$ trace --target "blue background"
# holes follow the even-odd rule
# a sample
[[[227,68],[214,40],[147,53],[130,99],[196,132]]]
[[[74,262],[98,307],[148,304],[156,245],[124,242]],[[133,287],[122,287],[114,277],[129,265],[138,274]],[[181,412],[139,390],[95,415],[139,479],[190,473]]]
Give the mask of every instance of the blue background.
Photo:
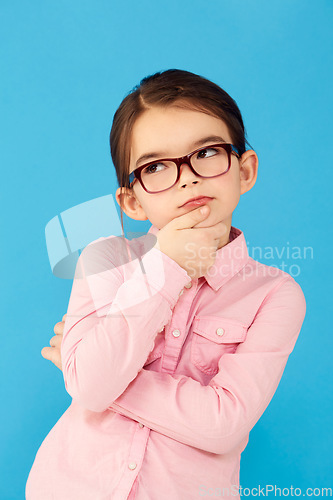
[[[332,40],[333,2],[297,0],[209,0],[171,0],[167,2],[139,1],[112,2],[105,0],[37,1],[2,0],[0,6],[1,98],[0,153],[2,178],[1,213],[2,330],[4,338],[1,348],[1,432],[0,497],[5,500],[22,499],[28,474],[40,444],[72,401],[65,390],[61,371],[39,354],[53,335],[53,327],[66,311],[72,282],[52,275],[46,248],[44,230],[48,221],[61,212],[88,200],[113,193],[117,186],[109,151],[108,137],[114,112],[127,92],[146,75],[170,68],[184,69],[203,75],[220,85],[236,100],[243,114],[249,141],[259,156],[258,180],[253,189],[241,197],[231,224],[243,230],[250,252],[252,247],[266,248],[313,247],[313,257],[308,253],[301,259],[253,256],[267,264],[285,268],[301,285],[307,301],[307,313],[300,336],[272,402],[250,435],[249,444],[242,456],[241,485],[249,488],[271,484],[283,487],[313,488],[332,487],[332,387],[331,269],[332,103]],[[148,231],[150,224],[124,219],[126,230]]]

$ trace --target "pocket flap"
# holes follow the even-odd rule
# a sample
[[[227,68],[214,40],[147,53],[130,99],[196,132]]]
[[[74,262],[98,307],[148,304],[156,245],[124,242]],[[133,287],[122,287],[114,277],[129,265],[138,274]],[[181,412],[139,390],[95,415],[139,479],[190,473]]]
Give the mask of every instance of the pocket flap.
[[[219,344],[236,343],[245,341],[248,327],[244,324],[230,318],[207,316],[196,316],[193,322],[193,331],[205,338]]]

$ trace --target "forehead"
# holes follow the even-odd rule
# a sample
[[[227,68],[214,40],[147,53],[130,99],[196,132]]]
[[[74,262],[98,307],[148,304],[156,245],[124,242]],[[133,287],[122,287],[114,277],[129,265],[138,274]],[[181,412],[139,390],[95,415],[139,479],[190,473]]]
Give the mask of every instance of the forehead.
[[[228,128],[224,121],[207,113],[193,109],[185,109],[176,105],[172,105],[167,107],[153,107],[145,111],[136,121],[133,127],[131,141],[131,164],[142,155],[152,152],[158,152],[172,156],[180,156],[188,153],[194,143],[204,137],[211,135],[218,135],[224,138],[228,142],[232,142]]]

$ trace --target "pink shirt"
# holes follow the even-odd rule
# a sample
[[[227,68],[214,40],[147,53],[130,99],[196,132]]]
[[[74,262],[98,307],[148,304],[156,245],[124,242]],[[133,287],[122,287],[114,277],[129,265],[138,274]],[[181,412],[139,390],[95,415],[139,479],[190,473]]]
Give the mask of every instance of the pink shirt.
[[[38,451],[26,485],[26,500],[184,500],[200,498],[214,491],[238,499],[240,456],[248,441],[249,433],[272,399],[299,334],[305,316],[306,304],[301,287],[290,275],[280,269],[262,264],[249,257],[244,235],[239,229],[232,227],[228,244],[217,251],[216,261],[204,277],[191,280],[184,269],[155,247],[147,251],[140,261],[128,253],[132,260],[125,262],[125,239],[101,238],[86,247],[79,258],[70,298],[61,351],[65,386],[73,402],[46,437]],[[137,238],[133,247],[141,254],[145,239]],[[159,230],[152,225],[148,233],[155,235]]]

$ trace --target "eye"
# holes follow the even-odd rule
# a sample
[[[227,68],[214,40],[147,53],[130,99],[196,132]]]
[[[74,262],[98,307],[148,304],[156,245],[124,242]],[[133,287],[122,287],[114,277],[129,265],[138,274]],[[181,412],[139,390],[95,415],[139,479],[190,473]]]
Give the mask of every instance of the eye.
[[[167,167],[162,163],[155,163],[150,165],[148,165],[144,170],[143,168],[143,173],[146,174],[152,174],[157,172]]]
[[[207,158],[211,156],[213,156],[218,153],[217,149],[213,148],[206,148],[201,150],[197,153],[197,157],[200,158]]]

